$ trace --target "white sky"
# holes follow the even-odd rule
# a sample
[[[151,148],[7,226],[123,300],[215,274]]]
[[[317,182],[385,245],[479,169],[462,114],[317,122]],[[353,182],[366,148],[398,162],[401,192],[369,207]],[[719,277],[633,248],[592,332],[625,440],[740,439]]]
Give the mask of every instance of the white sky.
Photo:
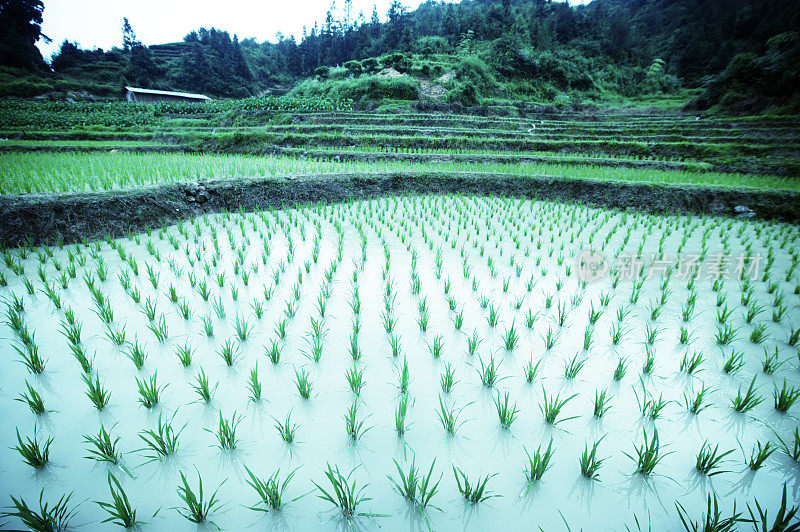
[[[146,45],[179,41],[188,33],[201,27],[213,27],[237,34],[240,40],[253,36],[260,42],[267,40],[274,41],[276,33],[281,32],[286,36],[294,34],[300,41],[303,25],[311,29],[315,21],[322,21],[330,4],[330,0],[225,0],[221,2],[205,0],[138,0],[127,2],[120,0],[44,0],[42,32],[53,40],[49,45],[40,40],[38,46],[47,61],[65,39],[76,42],[84,49],[99,47],[107,50],[121,43],[121,29],[123,17],[128,17],[139,40]],[[365,18],[369,19],[373,4],[377,5],[379,16],[384,19],[391,0],[353,0],[353,17],[363,10]],[[410,9],[416,8],[423,0],[405,0],[401,2]],[[340,16],[344,0],[336,0],[337,11]],[[583,3],[589,0],[570,0],[572,4]]]

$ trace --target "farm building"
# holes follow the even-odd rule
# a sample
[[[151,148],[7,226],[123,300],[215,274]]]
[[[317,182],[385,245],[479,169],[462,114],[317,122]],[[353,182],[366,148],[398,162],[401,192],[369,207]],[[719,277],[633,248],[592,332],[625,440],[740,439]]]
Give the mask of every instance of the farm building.
[[[126,87],[127,92],[126,97],[128,101],[145,103],[161,101],[175,101],[202,102],[211,100],[211,98],[201,94],[197,94],[157,90],[132,87]]]

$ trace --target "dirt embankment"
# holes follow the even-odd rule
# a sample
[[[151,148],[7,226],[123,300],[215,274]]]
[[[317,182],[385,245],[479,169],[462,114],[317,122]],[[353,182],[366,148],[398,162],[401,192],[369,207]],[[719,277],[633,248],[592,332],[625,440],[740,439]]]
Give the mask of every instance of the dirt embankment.
[[[334,202],[396,194],[419,193],[498,195],[571,202],[625,209],[635,209],[658,213],[699,213],[717,215],[736,215],[736,206],[747,206],[757,217],[797,222],[800,218],[800,193],[743,189],[721,189],[583,180],[570,180],[549,176],[519,176],[503,174],[456,172],[432,173],[428,172],[412,173],[386,172],[373,174],[323,174],[292,177],[268,177],[167,184],[121,191],[72,194],[31,194],[0,197],[0,243],[6,246],[17,246],[29,240],[36,244],[54,243],[60,233],[65,242],[100,238],[107,235],[114,237],[201,214],[241,208],[253,210],[319,201]]]

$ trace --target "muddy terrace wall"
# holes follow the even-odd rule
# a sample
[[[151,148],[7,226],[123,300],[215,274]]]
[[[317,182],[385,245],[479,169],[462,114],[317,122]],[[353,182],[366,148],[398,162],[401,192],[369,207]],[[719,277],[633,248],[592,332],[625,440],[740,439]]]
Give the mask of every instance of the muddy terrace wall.
[[[324,174],[283,177],[279,176],[166,184],[107,192],[61,194],[29,194],[0,197],[0,243],[5,246],[17,246],[29,240],[35,244],[55,243],[59,234],[67,244],[85,238],[91,240],[108,235],[115,237],[201,214],[243,208],[247,211],[316,201],[335,202],[393,194],[413,193],[502,195],[579,203],[623,209],[636,209],[656,213],[697,213],[734,216],[739,205],[748,207],[756,217],[796,222],[800,219],[800,193],[743,189],[721,189],[583,180],[567,180],[549,176],[525,177],[503,174],[475,173],[387,173],[372,174]]]

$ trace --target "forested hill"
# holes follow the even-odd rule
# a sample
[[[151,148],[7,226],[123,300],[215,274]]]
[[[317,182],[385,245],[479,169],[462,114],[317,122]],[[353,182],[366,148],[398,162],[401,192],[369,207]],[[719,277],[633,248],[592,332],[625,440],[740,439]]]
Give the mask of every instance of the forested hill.
[[[132,28],[126,26],[121,47],[108,50],[83,50],[66,40],[50,62],[52,69],[28,53],[10,54],[3,49],[1,95],[31,96],[50,92],[85,91],[98,97],[118,97],[126,84],[201,92],[220,97],[239,97],[286,89],[309,77],[294,91],[366,100],[432,98],[469,106],[484,102],[603,100],[672,94],[691,87],[704,89],[693,105],[702,109],[714,106],[738,112],[797,111],[800,55],[800,3],[793,0],[596,0],[580,7],[547,0],[464,0],[459,3],[425,2],[412,11],[393,1],[387,13],[355,14],[347,0],[339,11],[326,13],[299,38],[282,37],[275,43],[233,38],[225,29],[199,29],[177,43],[145,45],[137,41]],[[12,30],[25,24],[8,6],[16,3],[36,5],[39,0],[8,0],[2,3],[2,43],[29,32]],[[14,69],[25,69],[34,73],[23,77]],[[28,38],[17,50],[36,43]]]

